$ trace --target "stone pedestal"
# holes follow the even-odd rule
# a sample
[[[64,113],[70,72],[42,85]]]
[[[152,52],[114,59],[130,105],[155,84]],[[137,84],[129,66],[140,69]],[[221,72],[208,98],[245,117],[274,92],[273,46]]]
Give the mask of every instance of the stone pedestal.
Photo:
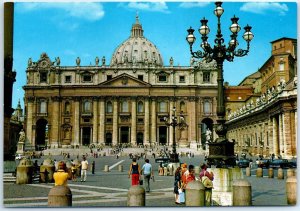
[[[58,186],[54,186],[50,191],[48,195],[48,207],[68,207],[72,206],[72,193],[69,187],[60,185]]]
[[[129,188],[127,196],[127,206],[145,206],[146,199],[145,198],[145,191],[143,187],[139,185],[134,185]]]
[[[233,181],[239,179],[243,179],[243,174],[242,169],[241,169],[237,167],[233,168],[211,168],[207,170],[214,173],[214,178],[213,185],[214,187],[212,191],[212,197],[213,201],[214,201],[221,206],[232,206],[233,204],[232,193],[232,189]]]
[[[188,183],[186,187],[186,193],[185,191],[186,197],[186,206],[204,206],[205,204],[205,188],[201,182],[199,181],[192,181]]]
[[[17,168],[16,183],[17,184],[30,184],[32,183],[33,169],[33,165],[31,161],[25,158],[23,158],[20,162]]]

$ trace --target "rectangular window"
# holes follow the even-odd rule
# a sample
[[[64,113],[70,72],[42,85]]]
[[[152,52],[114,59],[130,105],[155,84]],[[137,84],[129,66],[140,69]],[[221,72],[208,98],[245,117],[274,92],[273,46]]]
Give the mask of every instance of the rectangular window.
[[[83,77],[83,81],[86,82],[91,82],[92,80],[92,76],[90,75],[84,75]]]
[[[40,82],[47,82],[47,73],[45,72],[41,72],[40,75]]]
[[[65,83],[71,83],[71,76],[67,75],[69,76],[65,76]]]
[[[40,113],[47,113],[47,103],[44,101],[43,100],[40,104]]]
[[[106,121],[108,123],[112,123],[112,118],[107,118]]]
[[[210,82],[210,73],[208,72],[203,72],[203,82],[206,83]]]
[[[138,79],[142,81],[143,81],[143,75],[138,75]]]
[[[185,76],[179,76],[179,82],[184,83],[185,81]]]
[[[211,112],[211,105],[209,101],[205,101],[204,104],[204,109],[203,109],[205,114],[210,114]]]
[[[159,78],[159,82],[166,82],[167,80],[167,76],[165,75],[160,75]]]
[[[86,123],[90,122],[90,119],[86,118],[85,118],[82,120]]]
[[[143,121],[144,123],[143,118],[138,118],[138,123],[143,123]]]
[[[279,70],[282,71],[284,70],[284,63],[280,63],[279,66]]]
[[[112,79],[112,75],[107,75],[107,80],[111,80]]]

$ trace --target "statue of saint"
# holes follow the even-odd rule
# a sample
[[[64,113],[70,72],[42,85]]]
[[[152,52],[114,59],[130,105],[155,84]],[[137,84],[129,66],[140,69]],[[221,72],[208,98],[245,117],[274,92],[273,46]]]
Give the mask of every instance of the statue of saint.
[[[19,134],[19,142],[25,142],[25,133],[23,129],[22,128]]]
[[[105,66],[105,62],[106,62],[105,56],[103,56],[102,59],[102,66]],[[117,65],[117,59],[115,57],[115,61]]]
[[[77,66],[79,66],[81,61],[79,57],[77,57],[76,62]]]
[[[60,66],[60,58],[58,57],[55,58],[56,64],[58,66]]]
[[[207,128],[206,133],[206,141],[209,141],[207,142],[211,141],[211,137],[212,133],[209,128]]]
[[[99,58],[97,57],[96,56],[95,61],[96,66],[98,66],[99,62]]]
[[[32,59],[30,57],[28,60],[28,67],[31,67],[32,65]]]

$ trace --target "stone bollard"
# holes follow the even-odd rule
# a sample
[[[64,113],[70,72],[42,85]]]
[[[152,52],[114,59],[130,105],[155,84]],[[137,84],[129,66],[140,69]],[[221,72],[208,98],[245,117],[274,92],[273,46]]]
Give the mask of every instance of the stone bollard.
[[[106,165],[104,167],[104,172],[109,172],[109,167],[110,166]]]
[[[248,167],[246,169],[246,176],[249,176],[247,177],[251,176],[251,169],[252,168]]]
[[[269,168],[268,171],[268,177],[270,178],[274,178],[274,173],[273,168]]]
[[[284,173],[282,168],[279,168],[278,171],[278,179],[284,179]]]
[[[55,171],[55,168],[54,161],[48,158],[44,160],[42,165],[40,167],[40,182],[44,183],[49,182],[53,182],[53,175]]]
[[[259,167],[258,167],[256,171],[256,177],[263,177],[263,169]]]
[[[23,158],[20,162],[18,166],[17,166],[16,183],[17,184],[31,184],[32,182],[33,170],[33,166],[32,161],[26,158]]]
[[[169,168],[168,172],[169,170],[169,176],[173,176],[173,170],[174,172],[173,165],[170,165]]]
[[[203,184],[199,181],[192,181],[187,184],[185,194],[186,194],[185,198],[186,198],[185,202],[186,206],[205,206],[205,188]]]
[[[200,173],[200,166],[196,166],[194,167],[195,173],[195,175],[199,175]]]
[[[251,184],[246,180],[243,179],[233,180],[233,206],[251,206],[252,204],[252,191]]]
[[[295,176],[294,174],[294,170],[292,169],[287,169],[287,178]]]
[[[129,188],[127,196],[127,206],[145,206],[145,190],[142,186],[138,185],[134,185]]]
[[[291,176],[287,178],[286,183],[286,188],[287,204],[290,205],[296,205],[297,201],[297,177],[293,176]]]
[[[123,165],[119,165],[118,168],[119,171],[122,172],[123,172]]]
[[[65,207],[72,206],[72,194],[70,188],[66,186],[60,185],[56,186],[54,186],[50,191],[48,195],[48,207]]]
[[[167,167],[164,167],[164,176],[167,176],[168,175],[168,171]]]

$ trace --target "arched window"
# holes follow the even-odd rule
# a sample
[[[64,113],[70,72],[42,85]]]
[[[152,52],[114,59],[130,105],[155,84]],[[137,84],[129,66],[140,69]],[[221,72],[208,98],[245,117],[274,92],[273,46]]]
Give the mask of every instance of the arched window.
[[[211,112],[211,103],[208,101],[204,101],[204,113],[206,114],[210,114]]]
[[[69,102],[66,102],[65,105],[65,114],[70,114],[71,108],[70,109],[71,106]]]
[[[108,113],[112,113],[113,111],[112,107],[112,103],[109,101],[108,103],[107,101],[106,108],[106,112]]]
[[[164,102],[160,102],[159,105],[159,111],[162,112],[167,112],[167,103],[163,101]]]
[[[138,112],[139,113],[143,113],[144,112],[143,103],[144,102],[139,101],[138,104],[138,108],[137,106],[138,110],[137,108]]]
[[[47,102],[45,101],[41,101],[40,104],[40,113],[47,113]]]
[[[121,110],[123,112],[129,112],[128,103],[128,101],[122,101]]]
[[[89,101],[85,101],[83,107],[84,112],[91,112],[91,103]]]

